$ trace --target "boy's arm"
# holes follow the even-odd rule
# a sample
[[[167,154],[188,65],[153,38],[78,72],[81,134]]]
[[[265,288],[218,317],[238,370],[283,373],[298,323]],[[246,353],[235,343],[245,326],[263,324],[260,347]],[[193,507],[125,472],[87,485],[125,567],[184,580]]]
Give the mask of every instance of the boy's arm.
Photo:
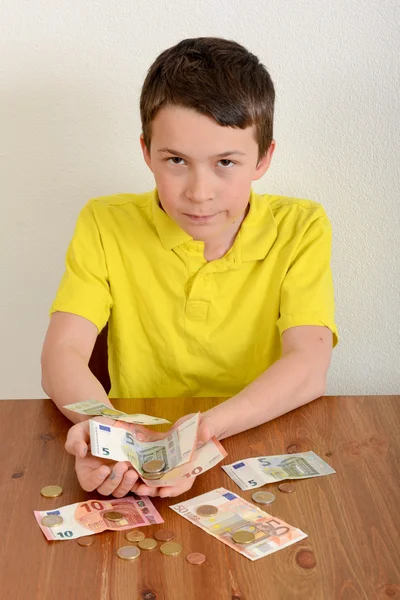
[[[98,333],[97,327],[90,321],[78,315],[62,312],[54,312],[45,339],[41,357],[42,371],[42,388],[54,402],[63,414],[74,423],[87,420],[89,417],[62,408],[64,405],[91,399],[95,399],[108,405],[112,406],[103,387],[90,370],[88,364]]]
[[[88,363],[98,334],[97,328],[91,321],[74,314],[63,312],[54,312],[46,336],[42,353],[42,387],[64,414],[75,423],[69,430],[65,447],[69,453],[76,455],[75,468],[79,482],[85,491],[95,491],[103,495],[125,496],[136,484],[138,477],[137,473],[128,467],[126,462],[115,462],[93,456],[87,451],[90,438],[88,416],[82,415],[63,409],[64,405],[90,399],[95,399],[112,407],[105,390],[89,369]],[[114,425],[112,419],[97,418]]]
[[[235,396],[204,413],[204,417],[209,417],[212,430],[218,438],[222,439],[260,425],[313,400],[324,394],[326,387],[326,377],[331,358],[332,348],[332,332],[327,327],[317,326],[297,326],[285,330],[282,336],[282,357],[250,384]]]

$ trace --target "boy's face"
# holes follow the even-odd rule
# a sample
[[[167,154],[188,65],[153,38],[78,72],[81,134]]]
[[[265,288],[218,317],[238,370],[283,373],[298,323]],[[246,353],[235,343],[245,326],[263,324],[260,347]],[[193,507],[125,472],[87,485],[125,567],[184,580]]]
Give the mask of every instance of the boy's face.
[[[191,109],[173,106],[161,109],[152,122],[152,136],[150,154],[144,143],[143,135],[140,139],[145,160],[154,175],[161,204],[165,212],[187,233],[196,240],[200,240],[213,246],[221,244],[235,236],[246,214],[252,181],[260,178],[268,170],[276,142],[272,143],[267,153],[257,165],[258,146],[254,136],[254,126],[243,130],[219,126],[214,120]],[[217,156],[228,151],[232,152],[222,157]],[[233,154],[232,150],[243,154]]]

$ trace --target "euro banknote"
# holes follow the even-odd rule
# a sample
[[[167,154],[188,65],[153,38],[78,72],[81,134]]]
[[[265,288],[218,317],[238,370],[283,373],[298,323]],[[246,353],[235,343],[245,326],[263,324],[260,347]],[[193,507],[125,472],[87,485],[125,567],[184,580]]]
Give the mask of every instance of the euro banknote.
[[[263,456],[243,459],[229,465],[221,466],[224,470],[239,487],[244,491],[250,489],[260,487],[273,482],[282,481],[288,479],[299,479],[322,476],[335,473],[335,470],[312,451],[302,453],[267,456]]]
[[[213,438],[205,443],[197,446],[190,461],[175,468],[170,471],[157,480],[148,480],[142,476],[143,481],[150,487],[157,487],[174,486],[182,480],[198,476],[210,469],[220,462],[227,454],[221,443],[215,438]]]
[[[96,456],[107,458],[118,461],[124,461],[129,460],[141,476],[145,476],[143,469],[143,464],[152,460],[161,460],[164,464],[163,474],[191,459],[196,445],[200,413],[197,413],[181,423],[178,427],[170,429],[163,438],[152,441],[139,441],[133,432],[121,427],[115,427],[101,423],[92,418],[89,422],[90,432],[91,453]]]
[[[137,463],[130,460],[134,455],[131,456],[129,451],[125,442],[127,432],[121,428],[113,427],[91,420],[90,422],[91,444],[91,453],[97,456],[117,461],[125,461],[129,460],[144,482],[151,487],[158,487],[173,486],[183,479],[194,477],[205,472],[220,462],[227,454],[224,448],[216,438],[213,438],[206,443],[195,445],[195,449],[189,460],[182,463],[173,468],[163,472],[163,474],[159,479],[153,480],[147,479],[143,470],[136,467]]]
[[[170,508],[206,532],[249,559],[254,561],[295,543],[307,537],[304,532],[288,524],[278,517],[270,515],[227,489],[219,488],[186,501],[171,505]],[[245,544],[236,543],[233,538],[240,531],[250,532],[255,537],[253,542]],[[211,516],[205,517],[197,515],[196,509],[204,505],[216,507],[217,512]]]
[[[128,414],[117,410],[103,403],[93,400],[88,400],[70,404],[63,407],[74,412],[90,416],[104,416],[112,419],[129,423],[132,423],[144,425],[151,425],[166,424],[171,423],[167,419],[161,418],[143,414]]]
[[[94,499],[67,505],[57,509],[48,511],[34,511],[35,517],[43,533],[48,540],[61,540],[76,539],[84,536],[96,534],[106,530],[124,530],[165,522],[148,497],[130,496],[119,499]],[[42,524],[42,518],[51,515],[61,516],[63,522],[59,525],[54,527],[48,527]],[[108,519],[106,514],[110,511],[118,511],[124,516],[118,521]]]

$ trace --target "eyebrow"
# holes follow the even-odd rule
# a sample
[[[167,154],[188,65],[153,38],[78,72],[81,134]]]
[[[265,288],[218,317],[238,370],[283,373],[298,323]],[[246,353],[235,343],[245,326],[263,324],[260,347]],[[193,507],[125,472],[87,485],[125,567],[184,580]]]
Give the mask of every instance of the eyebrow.
[[[209,158],[222,158],[226,156],[237,155],[246,156],[246,154],[245,153],[238,150],[233,150],[231,151],[227,151],[214,156],[210,156]],[[157,151],[163,153],[169,153],[179,157],[188,158],[190,158],[188,156],[183,153],[173,149],[169,148],[162,148]]]

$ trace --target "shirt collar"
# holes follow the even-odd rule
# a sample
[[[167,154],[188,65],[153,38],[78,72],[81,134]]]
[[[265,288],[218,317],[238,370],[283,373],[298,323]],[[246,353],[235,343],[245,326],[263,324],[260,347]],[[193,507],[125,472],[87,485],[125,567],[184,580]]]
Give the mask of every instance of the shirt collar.
[[[238,245],[240,249],[241,261],[263,260],[272,246],[277,236],[277,228],[270,204],[268,193],[262,196],[257,194],[251,188],[249,199],[250,209],[243,222],[236,238],[234,246]],[[169,251],[176,246],[193,240],[160,206],[157,187],[152,192],[153,219],[159,237],[165,249]]]

